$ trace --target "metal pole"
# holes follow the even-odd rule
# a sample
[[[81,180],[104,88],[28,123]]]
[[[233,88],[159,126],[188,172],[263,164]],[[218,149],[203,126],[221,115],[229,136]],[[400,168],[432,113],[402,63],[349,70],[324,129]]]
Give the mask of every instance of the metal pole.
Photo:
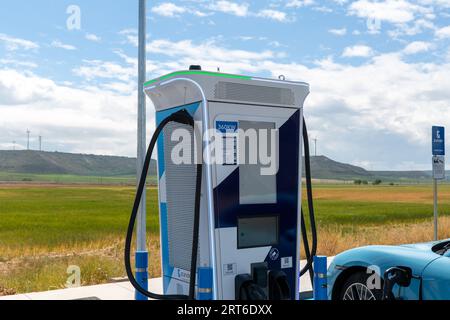
[[[138,76],[138,124],[137,147],[137,178],[142,171],[145,159],[146,151],[146,107],[145,94],[143,90],[146,74],[146,0],[139,0],[139,21]],[[137,224],[136,279],[144,289],[148,289],[148,255],[146,243],[146,193],[144,189],[138,215]],[[145,296],[136,291],[136,300],[148,300]],[[140,182],[138,177],[137,182]]]
[[[437,179],[433,179],[434,181],[433,194],[434,192],[434,241],[437,241],[438,239],[438,198],[437,193],[438,195],[437,184]]]
[[[31,134],[30,130],[27,130],[27,150],[30,150],[30,132]]]
[[[314,139],[315,145],[315,157],[317,157],[317,138]]]

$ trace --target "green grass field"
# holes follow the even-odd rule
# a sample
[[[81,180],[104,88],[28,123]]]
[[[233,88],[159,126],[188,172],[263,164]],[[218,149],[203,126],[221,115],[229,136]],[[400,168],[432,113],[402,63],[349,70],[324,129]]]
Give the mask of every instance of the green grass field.
[[[113,277],[123,276],[122,242],[126,229],[134,195],[134,188],[115,186],[104,187],[86,186],[0,186],[0,295],[21,292],[39,291],[62,288],[68,276],[65,271],[69,265],[77,265],[82,269],[83,285],[102,283]],[[149,190],[148,201],[148,228],[150,234],[156,234],[158,230],[158,220],[156,208],[157,194],[155,190]]]
[[[130,186],[100,186],[0,185],[0,294],[46,290],[63,287],[67,277],[65,270],[70,264],[79,265],[83,271],[83,284],[103,283],[110,278],[124,275],[122,256],[123,241],[134,196],[135,188]],[[353,239],[359,231],[362,235],[368,227],[377,228],[378,232],[385,232],[386,226],[422,224],[431,222],[432,216],[432,189],[429,185],[405,186],[362,186],[317,184],[314,192],[317,219],[324,239],[336,241],[350,234]],[[158,259],[157,245],[158,225],[156,189],[148,189],[148,219],[149,245],[153,249],[154,261]],[[440,216],[450,216],[450,185],[441,185]],[[358,245],[373,238],[361,240],[353,245]],[[157,276],[157,262],[152,274]],[[327,248],[327,253],[333,253],[333,248]],[[414,237],[403,241],[416,241]],[[393,243],[397,239],[388,239]],[[341,248],[337,244],[334,250]]]
[[[26,249],[27,246],[42,247],[51,249],[63,245],[69,246],[85,242],[91,242],[114,236],[119,236],[125,232],[134,197],[135,188],[131,187],[95,187],[91,186],[75,187],[70,186],[60,187],[47,186],[43,187],[17,187],[12,186],[0,188],[0,242],[2,246],[19,247]],[[157,205],[157,194],[155,189],[148,192],[148,223],[150,232],[156,233],[158,228]]]
[[[44,186],[7,186],[0,188],[0,242],[2,246],[25,247],[29,246],[50,248],[100,240],[106,237],[124,235],[134,197],[135,187],[101,186]],[[315,204],[317,219],[322,225],[337,224],[382,224],[415,221],[430,218],[432,214],[432,196],[430,186],[397,186],[393,187],[377,186],[319,185],[315,187]],[[148,191],[148,227],[150,233],[158,233],[157,198],[156,188]],[[444,215],[450,213],[450,185],[441,186],[440,213]]]
[[[322,224],[354,224],[367,225],[376,224],[381,225],[391,223],[401,223],[429,219],[432,217],[433,207],[433,194],[431,185],[410,185],[388,186],[364,186],[342,185],[319,185],[314,187],[315,203],[318,218]],[[442,215],[450,215],[450,185],[440,185],[439,192],[439,213]]]
[[[85,176],[61,174],[39,174],[19,173],[1,172],[0,170],[0,181],[4,183],[10,182],[13,183],[40,183],[63,184],[76,184],[103,185],[133,185],[137,182],[135,176]],[[156,177],[150,176],[148,178],[148,184],[152,185],[156,185]]]

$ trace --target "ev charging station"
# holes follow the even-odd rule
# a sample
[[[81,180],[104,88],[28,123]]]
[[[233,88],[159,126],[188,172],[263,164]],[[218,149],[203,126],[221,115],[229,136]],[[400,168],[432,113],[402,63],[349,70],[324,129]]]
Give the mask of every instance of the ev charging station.
[[[249,77],[202,71],[199,66],[186,71],[175,72],[145,83],[145,92],[155,106],[157,128],[149,147],[128,230],[125,257],[128,277],[139,292],[156,299],[243,300],[299,300],[300,250],[302,238],[307,241],[302,218],[302,155],[304,135],[303,104],[310,91],[307,83]],[[132,233],[153,149],[157,149],[158,159],[159,200],[162,270],[164,295],[153,294],[145,290],[134,277],[130,262],[130,253]],[[307,248],[307,256],[311,278],[313,254]],[[256,158],[249,150],[254,144],[258,145]],[[306,137],[305,153],[309,167],[309,149]],[[262,159],[261,148],[271,160]]]

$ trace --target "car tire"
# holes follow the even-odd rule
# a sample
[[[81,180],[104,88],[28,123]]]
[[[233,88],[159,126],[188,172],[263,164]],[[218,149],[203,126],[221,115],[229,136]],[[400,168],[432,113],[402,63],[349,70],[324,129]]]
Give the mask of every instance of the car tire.
[[[382,290],[369,288],[368,283],[369,278],[371,275],[364,272],[358,272],[349,276],[345,281],[340,291],[339,300],[382,300]]]

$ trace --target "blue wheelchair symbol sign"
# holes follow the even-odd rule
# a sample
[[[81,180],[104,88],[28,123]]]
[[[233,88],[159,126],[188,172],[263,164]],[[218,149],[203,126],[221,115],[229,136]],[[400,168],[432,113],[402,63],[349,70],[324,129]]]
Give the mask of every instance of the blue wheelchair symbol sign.
[[[445,128],[443,127],[433,126],[432,129],[432,155],[445,155]]]

